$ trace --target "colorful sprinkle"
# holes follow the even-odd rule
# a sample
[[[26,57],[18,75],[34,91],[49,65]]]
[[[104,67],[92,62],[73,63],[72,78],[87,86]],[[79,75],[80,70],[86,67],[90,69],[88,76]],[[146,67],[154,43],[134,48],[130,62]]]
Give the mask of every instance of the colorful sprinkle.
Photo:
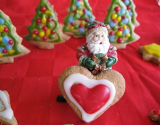
[[[2,37],[0,37],[0,43],[2,41]]]
[[[2,24],[3,26],[4,22],[4,21],[1,17],[0,20],[0,24]]]
[[[116,6],[114,10],[117,12],[121,11],[120,10],[120,7],[117,6],[117,8]]]
[[[125,37],[128,37],[129,39],[130,35],[129,33],[125,35],[127,36]]]
[[[45,6],[41,6],[40,10],[41,12],[45,12],[47,10]]]
[[[75,22],[73,18],[73,16],[70,16],[68,19],[69,22],[71,23]]]
[[[45,36],[45,32],[44,31],[40,31],[39,34],[40,37],[44,37]]]
[[[0,32],[3,32],[4,31],[4,27],[0,25]]]
[[[5,36],[2,38],[2,42],[7,43],[8,43],[9,39],[7,36]]]
[[[118,38],[117,41],[119,43],[123,42],[122,41],[122,38]]]
[[[129,20],[127,19],[129,18],[126,18],[122,20],[124,24],[127,24]]]
[[[114,20],[117,18],[117,14],[113,13],[115,14],[112,14],[111,19]]]
[[[116,25],[112,20],[109,22],[109,24],[112,28],[113,27]]]
[[[121,21],[121,16],[118,16],[116,19],[118,22]]]
[[[85,14],[88,16],[92,15],[91,14],[91,12],[87,10],[86,9]]]
[[[70,26],[70,30],[74,30],[74,26]]]
[[[93,18],[89,18],[89,23],[91,23],[95,20]]]
[[[121,35],[122,37],[122,31],[117,31],[116,35],[120,37]]]
[[[132,16],[134,14],[130,11],[129,10],[129,15]]]
[[[129,0],[126,0],[124,1],[125,5],[129,5],[130,1],[129,3]]]
[[[15,50],[12,49],[7,51],[8,53],[8,54],[12,55],[14,52],[15,54]]]
[[[125,35],[129,33],[129,30],[127,28],[123,30],[123,35]]]
[[[85,32],[84,28],[79,28],[79,33],[84,33]]]
[[[110,37],[109,35],[109,40],[110,42],[114,42],[115,37],[113,36],[115,35],[111,35]]]
[[[121,8],[120,13],[120,15],[124,15],[125,13],[126,12],[124,8]]]
[[[77,7],[81,5],[81,2],[80,1],[76,1],[75,5],[77,6]]]

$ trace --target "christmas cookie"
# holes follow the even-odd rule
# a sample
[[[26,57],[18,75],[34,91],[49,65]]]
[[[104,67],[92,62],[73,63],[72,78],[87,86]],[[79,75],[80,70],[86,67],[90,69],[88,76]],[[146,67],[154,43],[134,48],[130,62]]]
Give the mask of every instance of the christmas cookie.
[[[59,87],[64,97],[67,101],[67,102],[77,114],[83,121],[88,123],[94,120],[104,113],[104,112],[118,101],[123,96],[125,89],[125,81],[122,75],[119,73],[113,70],[109,70],[101,72],[97,75],[93,75],[88,69],[81,66],[72,66],[62,72],[58,80]]]
[[[52,7],[48,0],[41,0],[36,10],[36,15],[34,17],[30,26],[28,26],[29,34],[25,37],[28,41],[37,46],[41,49],[52,49],[54,48],[54,44],[56,44],[64,42],[70,38],[71,37],[67,35],[62,32],[63,26],[63,25],[58,23],[57,14],[53,9],[53,5]]]
[[[0,10],[0,64],[3,63],[12,63],[14,62],[14,58],[17,57],[28,54],[30,51],[21,44],[22,42],[22,38],[16,33],[16,29],[13,25],[9,17]]]
[[[117,50],[115,46],[110,45],[108,37],[108,34],[109,26],[104,24],[104,23],[97,21],[93,21],[89,26],[87,31],[86,38],[86,43],[77,48],[77,52],[77,56],[76,54],[78,61],[79,59],[79,65],[83,66],[87,68],[94,74],[96,74],[102,71],[109,69],[111,69],[112,65],[116,63],[118,59],[117,58],[117,54],[116,50]]]
[[[86,30],[89,25],[89,24],[93,22],[95,18],[92,13],[91,7],[89,5],[88,0],[71,0],[71,4],[70,6],[69,13],[65,19],[64,18],[65,23],[64,25],[63,32],[67,33],[68,34],[72,35],[77,38],[78,37],[84,37],[86,34]]]
[[[135,10],[135,6],[136,7],[133,1],[134,0],[121,0],[125,5],[129,14],[130,15],[132,24],[136,27],[138,27],[140,25],[138,21],[136,20],[137,16],[137,14]],[[107,9],[109,12],[110,8],[110,7],[108,7]]]
[[[105,20],[104,22],[105,24],[109,24],[111,28],[110,27],[109,34],[109,40],[112,45],[117,47],[119,49],[126,48],[126,45],[133,42],[138,40],[140,37],[136,34],[134,32],[134,28],[135,28],[131,21],[130,15],[129,14],[127,10],[125,5],[124,4],[121,0],[112,0],[112,2],[110,6],[110,10],[109,10]]]
[[[0,123],[1,123],[5,125],[17,125],[17,122],[15,117],[14,116],[12,108],[11,110],[9,95],[7,91],[1,91],[0,89]]]
[[[150,118],[151,120],[159,122],[160,125],[160,109],[156,109],[158,110],[155,109],[153,110],[152,110],[150,114]]]
[[[142,54],[142,59],[146,61],[151,61],[159,65],[160,67],[160,45],[156,44],[157,43],[153,43],[149,45],[140,46],[138,50],[139,53]]]

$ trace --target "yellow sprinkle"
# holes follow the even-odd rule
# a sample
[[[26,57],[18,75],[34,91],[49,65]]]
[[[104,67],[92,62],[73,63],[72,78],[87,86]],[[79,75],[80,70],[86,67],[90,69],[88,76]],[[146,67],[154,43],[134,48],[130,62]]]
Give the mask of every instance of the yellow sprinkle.
[[[82,11],[78,11],[76,12],[80,15],[83,15],[83,12]]]
[[[111,18],[113,19],[113,20],[117,18],[117,14],[113,13],[115,14],[112,14]]]
[[[51,30],[49,29],[47,29],[46,32],[46,36],[49,36],[51,34]]]
[[[15,50],[12,49],[7,51],[9,55],[10,53],[10,55],[16,52],[15,51]]]
[[[117,36],[122,36],[122,31],[119,31],[115,34],[117,34]]]
[[[121,16],[119,16],[115,19],[118,21],[121,21]]]
[[[125,25],[123,25],[123,29],[126,29],[128,27]]]
[[[46,15],[43,15],[41,21],[43,24],[46,24],[47,20],[45,16]]]
[[[45,36],[45,32],[44,31],[40,31],[39,34],[40,37],[44,37]]]
[[[1,52],[0,55],[1,58],[3,56]]]
[[[85,25],[85,21],[83,19],[81,22],[82,25]]]
[[[82,6],[84,6],[83,0],[80,4]]]
[[[0,43],[2,41],[2,37],[0,37]]]
[[[131,34],[126,34],[126,38],[127,36],[129,39],[130,35]]]
[[[3,32],[4,31],[4,27],[2,26],[0,26],[0,32]]]
[[[74,26],[70,26],[70,30],[74,30]]]
[[[46,10],[45,13],[45,14],[50,15],[52,16],[53,14],[50,10]]]
[[[35,38],[37,36],[34,34],[32,34],[32,37]]]
[[[151,43],[153,44],[143,46],[143,47],[148,54],[158,56],[156,57],[160,57],[160,45],[159,45],[155,43]]]

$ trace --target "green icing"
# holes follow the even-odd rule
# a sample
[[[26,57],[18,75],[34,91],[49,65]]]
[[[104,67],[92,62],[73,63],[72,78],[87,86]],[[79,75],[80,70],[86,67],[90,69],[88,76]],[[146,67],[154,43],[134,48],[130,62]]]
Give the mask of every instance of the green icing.
[[[92,13],[92,10],[88,2],[88,0],[80,0],[83,1],[84,5],[84,7],[80,5],[78,6],[76,6],[76,2],[79,0],[71,0],[70,10],[68,15],[66,16],[64,20],[65,22],[65,24],[63,28],[63,32],[70,32],[77,36],[81,35],[84,36],[86,35],[86,28],[87,30],[86,23],[87,24],[89,23],[85,21],[87,20],[85,19],[93,18],[93,22],[95,18]],[[75,22],[79,20],[81,22],[83,20],[84,20],[86,24],[85,23],[82,28],[84,29],[84,32],[81,32],[79,29],[79,25],[81,24],[75,24],[72,30],[70,29],[71,23],[70,21],[69,23],[69,17],[73,17],[74,22],[77,23]],[[87,16],[83,11],[83,9],[84,8],[92,14],[88,15]],[[79,10],[77,11],[82,11],[83,13],[82,14],[82,15],[76,12],[76,13],[72,12],[74,11],[74,7],[76,7],[76,11]]]
[[[0,12],[0,19],[1,17],[4,21],[4,24],[1,26],[4,26],[8,28],[8,32],[7,33],[3,31],[0,36],[2,37],[7,36],[9,39],[9,36],[12,41],[13,39],[13,44],[12,48],[15,52],[11,54],[6,53],[4,54],[2,53],[3,56],[2,57],[6,56],[17,55],[22,53],[22,52],[18,46],[18,40],[14,34],[12,30],[12,21],[10,19],[6,19],[2,12]],[[0,45],[0,47],[6,48],[6,46],[1,40]]]
[[[46,42],[51,42],[56,43],[61,42],[63,40],[61,36],[58,32],[59,25],[58,21],[57,21],[55,16],[53,12],[48,4],[49,3],[45,1],[47,0],[41,0],[37,8],[36,9],[36,13],[33,19],[32,18],[32,23],[31,25],[27,27],[29,31],[29,34],[26,36],[24,37],[29,41],[36,40],[37,42],[44,41],[41,37],[37,36],[39,37],[36,36],[34,39],[32,36],[34,29],[36,29],[40,31],[43,31],[42,27],[43,28],[40,24],[42,24],[42,22],[39,24],[38,25],[36,21],[38,18],[41,19],[45,17],[48,18],[51,18],[53,21],[49,22],[46,21],[46,24],[43,24],[46,26],[51,30],[55,32],[54,36],[56,33],[58,37],[58,39],[53,39],[53,37],[51,38],[52,37],[47,37],[50,39]],[[50,11],[53,14],[45,14],[45,12],[41,12],[40,8],[43,6],[47,8],[46,9]],[[52,22],[54,21],[55,24],[53,28],[52,24],[53,25],[51,22]]]
[[[111,17],[112,13],[113,15],[114,9],[117,5],[121,8],[124,8],[126,10],[124,15],[125,15],[126,18],[128,18],[128,23],[124,25],[126,25],[129,29],[130,31],[129,34],[130,32],[130,37],[125,41],[121,42],[123,43],[127,43],[131,42],[135,39],[134,36],[134,31],[132,30],[134,30],[131,25],[132,25],[129,13],[128,12],[125,8],[124,3],[119,0],[112,0],[110,7],[110,9],[104,21],[105,24],[110,24],[108,23],[112,20]],[[115,40],[111,42],[113,43],[117,43],[117,41],[118,35],[117,37],[115,33],[114,37],[115,35],[116,42]],[[118,28],[122,26],[123,24],[122,25],[123,21],[121,24],[121,20],[118,25],[120,26]],[[121,39],[123,36],[122,34]],[[115,28],[111,29],[114,31],[113,29]]]
[[[129,0],[129,2],[130,2],[128,6],[130,7],[130,11],[132,12],[131,20],[134,25],[136,22],[136,17],[135,6],[132,0]],[[121,1],[124,2],[123,0]],[[129,13],[129,10],[128,11]]]

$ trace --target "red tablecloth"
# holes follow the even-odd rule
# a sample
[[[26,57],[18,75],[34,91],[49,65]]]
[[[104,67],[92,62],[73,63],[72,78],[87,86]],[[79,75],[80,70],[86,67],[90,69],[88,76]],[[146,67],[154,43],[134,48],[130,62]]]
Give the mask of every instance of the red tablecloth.
[[[15,60],[14,64],[6,64],[0,65],[0,90],[6,90],[9,92],[11,100],[11,105],[19,125],[58,125],[70,123],[77,125],[82,125],[86,124],[82,122],[67,103],[58,103],[56,100],[57,95],[61,94],[60,90],[59,90],[57,81],[59,76],[62,71],[71,66],[79,64],[76,58],[76,48],[85,42],[85,38],[77,39],[72,38],[63,44],[56,45],[53,50],[41,50],[24,40],[23,39],[23,44],[31,50],[31,53]],[[156,0],[134,0],[136,6],[136,10],[138,14],[138,20],[141,26],[135,29],[136,33],[141,36],[140,40],[127,46],[127,48],[123,50],[118,50],[118,55],[119,61],[112,69],[119,71],[124,77],[126,81],[126,90],[124,96],[113,106],[109,109],[100,117],[87,125],[147,125],[158,124],[150,121],[149,116],[150,111],[155,108],[160,108],[160,67],[150,62],[143,61],[137,50],[139,46],[155,42],[160,44],[160,8],[156,2]],[[30,24],[35,12],[35,10],[40,0],[0,0],[0,9],[10,16],[14,25],[17,27],[17,32],[22,37],[28,33],[26,26]],[[106,9],[112,0],[89,0],[89,1],[97,20],[103,21],[107,13]],[[64,18],[67,14],[66,10],[70,4],[70,0],[50,0],[51,4],[53,4],[58,14],[59,22],[62,23]]]

